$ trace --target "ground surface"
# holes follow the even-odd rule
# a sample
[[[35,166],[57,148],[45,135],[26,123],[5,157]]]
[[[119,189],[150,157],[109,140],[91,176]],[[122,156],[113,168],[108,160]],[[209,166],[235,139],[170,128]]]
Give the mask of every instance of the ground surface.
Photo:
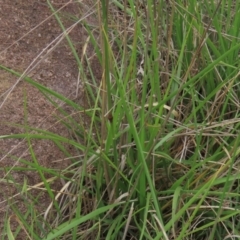
[[[81,90],[77,96],[76,95],[78,72],[77,64],[65,39],[58,44],[50,54],[41,53],[48,45],[48,50],[55,45],[50,43],[60,35],[62,31],[47,5],[47,1],[41,0],[20,0],[14,1],[4,0],[0,0],[0,64],[8,67],[22,73],[30,66],[34,69],[28,73],[33,79],[46,86],[76,101],[82,101]],[[14,127],[13,123],[24,125],[26,115],[24,112],[24,99],[26,99],[28,116],[27,121],[29,126],[47,129],[68,137],[68,131],[61,125],[56,123],[56,118],[52,115],[56,114],[56,110],[42,95],[39,91],[21,79],[12,92],[7,97],[7,92],[18,80],[18,78],[0,69],[0,86],[1,104],[4,103],[0,110],[0,136],[9,134],[22,132],[21,128]],[[32,161],[26,141],[15,139],[0,141],[0,179],[7,179],[8,173],[12,175],[17,183],[21,183],[25,179],[29,185],[33,186],[40,182],[39,176],[30,171],[24,174],[16,171],[13,174],[7,170],[3,170],[5,167],[21,165],[16,158],[14,159],[8,156],[20,157],[27,160]],[[35,141],[33,145],[36,156],[41,165],[47,167],[61,170],[70,164],[64,155],[52,142],[46,141]],[[19,189],[15,186],[2,181],[0,191],[0,230],[3,225],[3,219],[10,206],[6,199],[18,193]],[[81,55],[87,35],[80,23],[70,34],[73,40],[75,49]],[[70,3],[62,10],[79,17],[81,17],[84,11],[86,13],[88,8],[83,9],[79,3]],[[46,194],[40,192],[39,210],[44,209],[49,205],[50,201]],[[57,9],[62,7],[69,1],[59,0],[51,1]],[[14,197],[14,202],[18,202],[21,211],[25,211],[24,204],[22,204],[18,197]],[[74,22],[66,18],[64,21],[66,27],[71,26]],[[61,187],[60,182],[56,184],[56,190]],[[93,21],[91,17],[86,20]],[[88,6],[90,1],[85,1]],[[87,51],[93,51],[90,47]],[[12,123],[10,126],[5,123]],[[14,229],[15,224],[11,223]]]

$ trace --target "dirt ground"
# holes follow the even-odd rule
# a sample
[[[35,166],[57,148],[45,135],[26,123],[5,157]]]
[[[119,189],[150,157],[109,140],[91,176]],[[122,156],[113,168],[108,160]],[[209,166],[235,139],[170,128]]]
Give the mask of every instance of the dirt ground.
[[[84,102],[81,90],[76,97],[76,93],[78,74],[78,67],[65,38],[56,47],[50,43],[60,35],[62,31],[45,0],[0,0],[0,64],[22,73],[29,67],[34,69],[27,73],[31,77],[38,82],[78,102]],[[22,132],[21,128],[15,127],[14,124],[24,125],[25,118],[24,107],[24,99],[27,99],[28,125],[32,127],[37,127],[43,129],[47,129],[64,136],[68,136],[68,131],[64,126],[56,123],[56,118],[52,115],[57,114],[56,110],[43,96],[38,90],[22,80],[21,79],[11,93],[7,96],[8,91],[19,79],[3,70],[0,70],[0,104],[3,104],[0,109],[0,136]],[[32,161],[26,141],[17,139],[10,139],[8,140],[0,140],[0,233],[1,240],[6,238],[1,235],[4,216],[9,210],[9,203],[5,200],[19,192],[18,187],[5,182],[9,174],[5,167],[20,166],[18,158],[23,158],[27,160]],[[42,166],[61,170],[70,164],[69,160],[66,160],[64,155],[51,141],[33,141],[33,148],[38,160]],[[79,18],[91,8],[90,0],[82,1],[81,5],[78,1],[55,0],[51,2],[56,9],[63,8],[60,12],[66,12]],[[70,36],[79,55],[81,54],[88,35],[80,23],[71,31]],[[16,171],[10,173],[16,182],[21,183],[26,179],[29,186],[33,186],[39,182],[40,178],[33,172],[29,171],[23,175],[21,172]],[[46,209],[51,201],[43,191],[39,199],[39,211]],[[88,47],[88,53],[93,56],[92,64],[95,64],[96,74],[99,74],[98,68],[98,64],[92,48]],[[18,204],[20,211],[25,211],[24,205],[18,197],[14,197],[14,202]],[[64,23],[66,28],[71,26],[75,23],[66,17]],[[46,56],[46,52],[42,52],[44,48],[48,50],[54,46],[54,50]],[[95,22],[95,16],[90,16],[86,20],[91,22]],[[60,189],[61,183],[56,183],[56,189]],[[13,220],[12,225],[13,230],[17,225]],[[19,239],[26,239],[23,234]],[[9,157],[11,155],[17,158]]]

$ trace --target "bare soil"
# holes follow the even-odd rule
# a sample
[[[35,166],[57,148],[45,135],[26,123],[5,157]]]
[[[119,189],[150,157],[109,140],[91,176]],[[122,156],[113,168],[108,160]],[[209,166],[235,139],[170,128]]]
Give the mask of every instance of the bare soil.
[[[39,83],[52,89],[75,101],[84,103],[84,96],[81,90],[76,97],[78,73],[78,67],[66,39],[55,45],[51,43],[63,33],[45,0],[0,0],[0,64],[19,72],[22,73],[29,67],[34,69],[26,74]],[[19,81],[11,93],[7,95],[9,89],[18,81],[17,77],[3,70],[0,70],[0,104],[4,103],[0,110],[0,136],[24,132],[23,126],[27,125],[33,127],[49,130],[64,136],[68,137],[69,133],[65,127],[57,122],[55,115],[57,115],[57,111],[41,93],[35,88],[23,80]],[[29,171],[25,172],[9,170],[9,167],[20,166],[25,166],[19,162],[19,158],[24,159],[29,161],[33,161],[29,149],[27,141],[22,139],[0,140],[0,235],[1,239],[6,239],[1,234],[6,213],[11,214],[10,203],[12,202],[16,203],[20,211],[24,214],[27,209],[18,194],[22,184],[25,180],[29,186],[34,186],[41,182],[40,177],[33,171]],[[70,162],[54,143],[50,141],[33,141],[32,143],[34,152],[38,161],[42,166],[60,171],[70,165]],[[56,0],[51,1],[56,10],[62,7],[61,13],[67,13],[80,18],[87,12],[92,5],[89,0],[79,2],[75,1]],[[79,55],[81,55],[88,35],[82,25],[78,24],[69,34]],[[32,190],[32,193],[38,195],[38,206],[39,212],[44,212],[51,201],[46,193],[40,190]],[[96,74],[100,76],[99,66],[92,47],[88,47],[88,52],[93,56],[92,61]],[[75,23],[75,22],[65,15],[61,16],[66,29]],[[11,218],[11,226],[13,231],[19,225],[15,218]],[[20,186],[5,181],[11,176]],[[61,187],[61,181],[55,183],[54,189],[59,190]],[[95,21],[95,17],[91,16],[85,19],[93,24]],[[23,231],[18,239],[27,239]],[[50,53],[43,52],[44,49],[51,50]],[[74,151],[69,147],[69,152]],[[17,123],[19,127],[13,125]],[[6,201],[12,198],[12,201]],[[25,111],[24,104],[26,105]]]

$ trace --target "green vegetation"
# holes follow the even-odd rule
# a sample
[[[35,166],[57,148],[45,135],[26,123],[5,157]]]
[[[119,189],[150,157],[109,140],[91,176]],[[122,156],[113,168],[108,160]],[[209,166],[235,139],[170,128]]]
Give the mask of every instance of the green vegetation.
[[[19,224],[18,231],[12,232],[10,228],[11,216],[6,215],[5,232],[9,239],[15,239],[20,229],[24,229],[30,239],[179,239],[237,239],[240,235],[240,196],[238,183],[240,179],[239,165],[240,159],[240,74],[239,70],[240,28],[240,2],[232,0],[226,1],[187,1],[122,0],[104,1],[95,5],[91,10],[100,16],[99,26],[89,25],[83,18],[80,22],[89,34],[89,39],[85,47],[93,45],[103,72],[101,82],[97,79],[91,66],[90,58],[85,51],[79,58],[76,53],[71,39],[68,35],[68,43],[78,64],[87,96],[88,107],[79,105],[57,93],[37,83],[32,78],[24,77],[25,81],[39,89],[62,114],[61,122],[74,134],[75,138],[68,138],[40,129],[33,129],[27,123],[27,107],[25,107],[26,121],[22,134],[4,136],[0,138],[26,138],[33,161],[20,160],[26,167],[21,167],[21,172],[30,169],[40,175],[44,189],[52,200],[52,204],[44,214],[37,213],[38,197],[31,194],[31,189],[27,184],[18,188],[29,211],[23,214],[11,203],[14,212]],[[60,173],[53,169],[47,169],[39,165],[31,142],[36,139],[52,141],[69,157],[73,156],[64,146],[71,144],[81,156],[73,158],[72,165]],[[88,120],[88,128],[58,105],[59,99]],[[62,19],[67,17],[75,22],[80,19],[58,11],[55,15],[61,29],[65,31]],[[65,182],[64,188],[57,194],[51,187],[51,183],[60,178]],[[8,175],[9,184],[20,185],[11,178],[11,173],[17,170],[13,167]],[[101,43],[97,37],[94,33],[100,33]],[[18,75],[15,71],[2,67],[12,73]],[[56,11],[48,0],[51,11]]]

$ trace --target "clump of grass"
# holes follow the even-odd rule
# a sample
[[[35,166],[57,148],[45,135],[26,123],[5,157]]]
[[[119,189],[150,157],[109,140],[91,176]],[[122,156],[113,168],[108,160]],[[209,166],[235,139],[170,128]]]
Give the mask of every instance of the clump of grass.
[[[14,209],[22,228],[35,239],[186,239],[226,239],[239,235],[239,195],[238,191],[240,142],[239,87],[239,14],[240,4],[236,1],[188,1],[184,3],[180,1],[142,1],[103,1],[98,3],[96,10],[100,20],[98,30],[102,40],[100,44],[93,33],[92,25],[82,22],[89,35],[89,44],[93,45],[101,65],[103,74],[100,85],[94,75],[89,56],[85,53],[81,59],[75,54],[83,79],[89,101],[88,108],[78,105],[28,78],[24,79],[44,93],[54,105],[53,97],[62,101],[73,109],[87,115],[89,123],[87,130],[60,107],[63,117],[61,122],[75,134],[75,139],[68,139],[45,130],[29,128],[25,134],[2,136],[2,138],[27,138],[30,147],[33,139],[40,138],[54,141],[67,156],[72,156],[64,148],[63,142],[70,144],[83,154],[66,172],[71,172],[71,178],[64,173],[60,176],[52,170],[42,169],[34,155],[34,150],[30,148],[33,163],[24,162],[34,168],[41,177],[45,188],[53,202],[42,217],[32,217],[32,226],[28,226],[26,219],[29,215],[23,215]],[[59,194],[55,195],[43,173],[48,172],[63,179],[64,185]],[[8,236],[17,236],[17,232],[11,233],[8,216],[6,227]],[[55,15],[63,31],[65,30],[60,15]],[[74,54],[73,44],[68,36],[69,44]],[[114,13],[118,13],[118,19],[114,18]],[[50,8],[55,11],[49,0]]]

